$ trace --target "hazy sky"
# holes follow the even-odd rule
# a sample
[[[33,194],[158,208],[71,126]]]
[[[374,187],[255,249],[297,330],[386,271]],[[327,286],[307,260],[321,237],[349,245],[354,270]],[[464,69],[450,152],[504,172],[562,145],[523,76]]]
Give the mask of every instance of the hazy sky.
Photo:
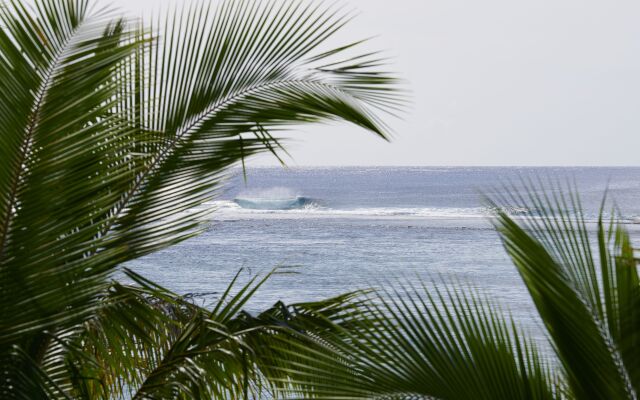
[[[361,12],[357,19],[341,33],[347,41],[375,35],[374,45],[394,57],[393,67],[408,82],[414,102],[404,120],[389,120],[396,133],[393,143],[386,143],[355,127],[343,124],[303,127],[289,147],[294,159],[289,165],[640,165],[640,1],[629,0],[342,0]],[[161,4],[176,4],[178,0],[115,0],[119,4],[135,13]],[[272,163],[271,158],[260,158],[253,163]]]

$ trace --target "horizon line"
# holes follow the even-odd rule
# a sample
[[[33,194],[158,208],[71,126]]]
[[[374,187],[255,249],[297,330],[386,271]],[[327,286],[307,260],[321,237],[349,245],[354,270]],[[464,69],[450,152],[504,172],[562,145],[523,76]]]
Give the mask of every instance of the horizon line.
[[[338,165],[320,164],[298,165],[280,165],[258,164],[252,165],[250,162],[246,164],[246,168],[280,168],[284,169],[303,168],[640,168],[640,165],[552,165],[470,165],[380,165],[370,164]],[[242,168],[238,164],[232,168]]]

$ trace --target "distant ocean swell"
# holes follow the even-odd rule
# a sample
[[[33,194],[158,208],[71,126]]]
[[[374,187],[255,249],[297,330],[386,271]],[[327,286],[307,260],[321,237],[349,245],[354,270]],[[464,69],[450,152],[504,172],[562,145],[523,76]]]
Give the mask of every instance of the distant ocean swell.
[[[222,200],[209,203],[205,205],[214,209],[217,216],[222,218],[231,217],[260,218],[261,216],[271,218],[296,218],[300,217],[321,218],[394,218],[441,218],[464,219],[489,218],[494,215],[496,210],[488,207],[470,207],[466,208],[454,207],[365,207],[333,208],[326,206],[323,201],[302,196],[296,196],[291,198],[275,199],[251,198],[244,198],[240,197],[233,200]],[[502,210],[514,217],[540,217],[541,215],[538,210],[521,207],[508,207]],[[622,222],[640,224],[640,218],[636,217],[624,218]],[[587,222],[597,222],[597,215],[586,215]]]

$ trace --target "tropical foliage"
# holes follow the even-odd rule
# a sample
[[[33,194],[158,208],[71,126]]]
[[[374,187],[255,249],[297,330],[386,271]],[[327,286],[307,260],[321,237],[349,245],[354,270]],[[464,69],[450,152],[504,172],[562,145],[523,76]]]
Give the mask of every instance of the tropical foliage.
[[[386,130],[376,113],[382,110],[391,112],[402,104],[393,77],[381,70],[381,62],[375,54],[354,52],[355,42],[328,49],[325,43],[348,22],[349,16],[334,8],[307,2],[222,1],[218,4],[193,4],[144,25],[122,19],[119,13],[83,0],[8,0],[0,8],[0,262],[0,398],[105,397],[132,396],[136,398],[237,397],[255,390],[255,375],[272,378],[275,385],[288,386],[286,368],[276,363],[276,347],[269,344],[283,337],[309,336],[289,328],[291,334],[281,334],[289,319],[300,320],[296,311],[282,305],[254,318],[238,312],[250,288],[244,288],[234,297],[223,298],[213,310],[198,308],[130,273],[134,286],[113,282],[113,274],[123,263],[191,237],[204,229],[205,212],[186,212],[217,196],[229,167],[262,150],[282,154],[278,133],[290,125],[343,119],[385,138]],[[271,359],[270,369],[262,368],[260,359]]]
[[[615,209],[607,210],[604,201],[597,221],[589,221],[573,188],[556,186],[551,193],[542,186],[528,182],[523,190],[511,186],[495,192],[507,194],[487,200],[489,208],[495,210],[494,225],[528,291],[546,334],[546,344],[534,340],[530,332],[520,328],[513,318],[479,289],[464,283],[435,279],[433,283],[404,279],[383,284],[383,289],[350,299],[347,304],[360,301],[349,314],[348,325],[343,318],[341,335],[326,335],[332,350],[316,360],[334,359],[343,365],[338,367],[329,362],[305,366],[313,375],[314,395],[320,398],[536,399],[633,399],[637,397],[639,380],[638,371],[640,282],[638,278],[638,262],[629,236]],[[530,210],[529,216],[513,217],[506,210]]]
[[[390,283],[378,292],[355,292],[324,301],[290,305],[279,303],[258,315],[241,311],[269,275],[240,286],[234,278],[227,291],[207,308],[159,286],[122,266],[126,262],[200,233],[208,211],[187,212],[218,195],[229,167],[260,151],[283,154],[278,132],[296,124],[341,119],[386,138],[379,112],[395,112],[404,100],[375,54],[352,57],[356,43],[328,49],[320,47],[349,20],[334,8],[302,2],[224,1],[216,5],[192,5],[145,25],[125,21],[107,9],[93,8],[84,0],[39,0],[29,4],[11,0],[0,9],[0,161],[0,398],[47,398],[265,398],[636,399],[640,388],[639,315],[640,297],[637,264],[628,234],[614,217],[587,223],[577,196],[558,190],[553,195],[530,183],[524,193],[510,187],[488,203],[496,213],[493,222],[530,295],[548,337],[549,347],[535,341],[479,289],[455,282],[439,282],[437,287],[411,279]],[[514,218],[502,209],[535,209],[536,215]]]
[[[352,330],[350,343],[338,351],[352,360],[351,369],[361,375],[343,387],[336,386],[335,398],[340,392],[368,398],[505,399],[637,399],[639,382],[638,367],[640,325],[638,315],[640,296],[637,263],[628,233],[616,218],[615,209],[605,213],[604,205],[596,222],[586,220],[578,196],[557,186],[552,195],[542,187],[527,183],[524,193],[510,187],[498,192],[509,193],[488,203],[496,212],[494,223],[506,250],[520,274],[538,312],[549,342],[548,350],[529,337],[531,333],[519,329],[512,318],[477,289],[458,282],[441,282],[434,287],[412,281],[401,281],[376,294],[368,305],[370,326]],[[515,219],[505,211],[513,208],[535,210],[535,214]]]

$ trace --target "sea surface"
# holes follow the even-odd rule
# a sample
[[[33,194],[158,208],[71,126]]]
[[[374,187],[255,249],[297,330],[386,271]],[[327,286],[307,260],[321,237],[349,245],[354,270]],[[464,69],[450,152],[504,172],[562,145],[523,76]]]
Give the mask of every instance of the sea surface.
[[[397,280],[424,281],[428,288],[452,280],[473,286],[507,309],[518,323],[542,341],[544,333],[528,295],[515,268],[511,263],[490,223],[491,210],[483,203],[482,194],[496,197],[503,193],[502,185],[532,179],[576,185],[588,220],[595,221],[606,188],[608,198],[618,207],[632,235],[640,238],[640,168],[471,168],[443,167],[385,168],[375,167],[323,168],[250,168],[245,182],[240,171],[235,172],[221,198],[205,206],[216,210],[211,216],[206,233],[175,246],[129,263],[128,267],[180,294],[194,293],[205,304],[216,299],[240,270],[239,283],[279,266],[296,273],[274,275],[246,306],[254,313],[281,300],[289,303],[316,300],[359,289],[392,285]],[[516,208],[511,211],[517,216],[536,211]]]

